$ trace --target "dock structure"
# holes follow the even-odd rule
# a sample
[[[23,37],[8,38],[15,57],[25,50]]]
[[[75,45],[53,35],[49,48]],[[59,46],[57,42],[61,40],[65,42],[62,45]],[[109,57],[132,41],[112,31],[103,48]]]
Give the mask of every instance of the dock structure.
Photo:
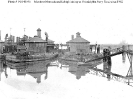
[[[131,85],[132,82],[133,84],[133,68],[132,64],[133,58],[133,45],[123,45],[123,46],[118,48],[112,49],[103,49],[103,52],[101,54],[102,56],[95,59],[92,59],[87,61],[83,64],[79,64],[78,66],[88,66],[86,65],[90,63],[89,62],[97,61],[99,60],[103,60],[103,69],[98,69],[97,66],[93,66],[92,68],[92,66],[88,69],[90,69],[90,72],[88,73],[93,74],[98,76],[107,77],[108,80],[112,79],[115,80],[126,83],[129,85]],[[127,55],[130,64],[129,69],[127,73],[127,75],[123,76],[119,74],[115,73],[112,73],[111,70],[111,66],[112,68],[111,64],[112,60],[111,62],[111,57],[118,55],[122,54],[122,58],[124,63]]]

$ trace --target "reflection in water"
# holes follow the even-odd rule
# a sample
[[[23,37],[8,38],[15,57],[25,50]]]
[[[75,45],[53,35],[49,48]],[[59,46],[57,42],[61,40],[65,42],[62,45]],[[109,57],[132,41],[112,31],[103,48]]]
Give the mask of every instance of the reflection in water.
[[[46,80],[48,77],[48,67],[53,65],[51,65],[51,62],[55,62],[55,60],[49,60],[45,61],[41,61],[22,63],[16,63],[4,62],[2,63],[1,61],[0,74],[3,72],[5,73],[5,77],[7,78],[9,74],[7,72],[7,68],[13,69],[17,71],[16,72],[17,76],[24,76],[29,75],[36,79],[37,84],[38,83],[41,83],[41,76],[43,77],[42,75],[45,75],[44,78],[42,79]],[[81,77],[86,75],[86,74],[90,72],[89,70],[89,66],[78,66],[78,63],[77,62],[65,61],[60,61],[59,59],[59,61],[61,64],[60,68],[62,69],[62,68],[66,67],[68,68],[68,72],[70,72],[70,73],[75,75],[76,77],[76,79],[80,79]]]
[[[6,79],[7,78],[8,78],[7,70],[7,66],[6,63],[3,63],[3,67]]]
[[[76,62],[66,62],[59,64],[59,67],[51,67],[51,61],[47,61],[43,62],[25,63],[22,64],[0,63],[0,74],[2,74],[2,78],[0,89],[1,96],[2,96],[3,92],[5,96],[9,96],[9,98],[7,99],[44,99],[44,97],[50,99],[78,99],[82,98],[87,99],[104,99],[108,98],[105,96],[112,94],[114,95],[109,99],[114,99],[124,97],[129,98],[129,93],[127,94],[123,94],[131,90],[132,93],[132,91],[129,87],[114,81],[109,82],[99,77],[92,76],[87,74],[89,71],[89,67],[85,67],[85,66],[78,67]],[[120,71],[122,70],[121,68],[124,67],[123,72],[125,69],[125,65],[129,66],[129,64],[124,65],[122,66],[120,63],[119,68],[116,68],[119,63],[115,62],[113,65],[114,70],[115,68]],[[4,76],[7,75],[8,73],[8,77],[5,81],[5,79],[2,79],[7,77]],[[36,81],[42,83],[37,85]],[[119,57],[117,57],[113,59],[117,61],[118,61],[117,58]],[[95,89],[93,88],[97,88],[97,90],[92,90],[90,89]],[[54,66],[57,62],[52,63]],[[124,96],[120,96],[121,92]],[[48,73],[49,73],[48,76],[44,76]],[[49,78],[45,81],[44,79],[48,78],[47,77]],[[38,78],[41,76],[41,79]],[[86,75],[86,77],[82,76]],[[116,94],[114,94],[114,90],[115,92]],[[65,71],[68,70],[69,72]],[[62,67],[62,69],[59,68]],[[118,92],[120,92],[120,93],[116,93]],[[104,94],[107,93],[107,95]],[[67,67],[66,69],[64,68]],[[128,67],[127,70],[128,72]],[[81,80],[76,80],[79,79]],[[122,90],[124,89],[125,91]],[[109,92],[106,91],[108,90]]]
[[[76,76],[76,79],[80,79],[82,77],[80,76],[85,76],[89,71],[89,67],[85,66],[79,66],[78,67],[77,62],[64,61],[60,61],[62,65],[61,66],[61,70],[64,66],[66,69],[66,67],[70,69],[68,71]]]
[[[14,69],[16,70],[17,76],[24,76],[29,75],[36,79],[37,84],[38,83],[41,83],[41,77],[44,73],[45,75],[44,79],[47,79],[48,77],[48,66],[50,65],[51,61],[49,60],[45,61],[40,61],[25,63],[15,63],[17,64],[6,62],[7,63],[2,63],[1,61],[0,74],[3,72],[5,73],[6,79],[8,77],[7,70],[7,68]]]
[[[1,61],[0,63],[0,82],[1,80],[1,75],[4,70],[3,69],[3,65]]]
[[[7,70],[7,65],[3,62],[0,61],[0,82],[1,80],[1,75],[3,71],[5,74],[6,79],[8,77]]]
[[[6,78],[7,78],[9,74],[7,72],[7,68],[10,68],[11,71],[13,69],[16,70],[17,77],[18,76],[24,76],[29,75],[36,79],[37,84],[38,83],[41,83],[41,77],[44,73],[45,75],[43,79],[46,80],[48,77],[48,67],[51,66],[51,62],[54,62],[49,60],[48,60],[46,61],[39,61],[35,62],[23,63],[17,63],[13,64],[15,63],[5,62],[6,63],[2,62],[1,61],[0,74],[3,72],[4,72]],[[89,71],[89,67],[85,66],[78,66],[76,62],[70,62],[64,61],[66,62],[61,61],[63,62],[59,62],[62,64],[60,68],[61,68],[61,69],[65,67],[65,63],[67,65],[68,71],[69,72],[72,74],[74,74],[76,77],[76,79],[80,79],[82,77],[80,76],[85,76]]]
[[[43,62],[33,62],[27,65],[26,64],[26,68],[17,68],[17,75],[26,75],[26,74],[30,75],[34,78],[36,79],[37,83],[41,83],[41,76],[42,74],[46,74],[45,77],[46,80],[47,78],[47,73],[49,62],[47,61]]]
[[[76,77],[76,79],[80,79],[82,77],[80,76],[85,76],[89,71],[88,67],[82,66],[69,66],[69,72],[75,75]]]

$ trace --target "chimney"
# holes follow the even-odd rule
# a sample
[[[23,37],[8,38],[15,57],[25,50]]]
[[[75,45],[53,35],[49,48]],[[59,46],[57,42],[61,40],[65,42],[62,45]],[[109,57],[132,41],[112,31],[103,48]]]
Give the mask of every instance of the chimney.
[[[40,39],[41,37],[41,29],[39,27],[37,30],[37,35]]]
[[[11,43],[12,41],[13,43],[13,35],[10,35],[9,39]]]
[[[8,32],[5,37],[5,42],[7,42],[8,34]]]
[[[79,32],[76,33],[76,38],[81,37]]]
[[[0,31],[0,41],[1,39],[1,29]]]
[[[15,36],[12,36],[12,41],[15,42]]]
[[[75,39],[74,38],[74,35],[71,35],[71,40]]]
[[[20,42],[19,41],[19,37],[16,37],[16,43]]]

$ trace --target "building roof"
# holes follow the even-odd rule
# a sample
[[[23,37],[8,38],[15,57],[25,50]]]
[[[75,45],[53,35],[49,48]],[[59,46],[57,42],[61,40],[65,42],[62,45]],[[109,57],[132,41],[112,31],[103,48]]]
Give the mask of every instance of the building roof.
[[[84,39],[85,38],[79,37],[77,38],[76,38],[67,42],[68,43],[75,43],[79,42],[84,43],[91,43],[89,41]]]
[[[38,42],[42,43],[43,42],[47,42],[41,38],[37,37],[39,36],[34,36],[33,38],[29,38],[26,42]]]
[[[48,38],[48,43],[53,44],[54,44],[54,41],[49,39]],[[46,43],[46,40],[45,41]]]
[[[77,37],[74,39],[68,41],[67,43],[79,43],[77,42],[82,43],[91,43],[89,41],[81,37],[79,32],[75,34],[77,34]]]

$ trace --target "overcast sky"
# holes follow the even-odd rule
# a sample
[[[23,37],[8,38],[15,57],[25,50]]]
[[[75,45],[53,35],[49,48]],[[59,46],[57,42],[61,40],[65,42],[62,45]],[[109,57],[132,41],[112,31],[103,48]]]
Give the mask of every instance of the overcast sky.
[[[7,4],[8,0],[0,0],[0,28],[2,35],[2,41],[4,38],[6,33],[8,33],[17,36],[22,36],[24,33],[24,28],[26,28],[25,33],[26,35],[34,37],[32,36],[36,35],[36,32],[37,28],[41,28],[42,32],[42,38],[46,39],[45,38],[44,32],[47,32],[49,35],[49,39],[53,40],[57,43],[64,43],[69,40],[71,39],[71,35],[76,35],[76,32],[80,32],[82,37],[86,39],[92,43],[118,43],[122,41],[122,40],[126,40],[126,42],[131,43],[133,42],[133,0],[124,0],[124,2],[123,3],[111,4],[103,3],[105,4],[82,4],[48,4],[44,3],[40,4],[35,3],[25,4],[20,4],[16,3],[14,4],[8,3]]]

